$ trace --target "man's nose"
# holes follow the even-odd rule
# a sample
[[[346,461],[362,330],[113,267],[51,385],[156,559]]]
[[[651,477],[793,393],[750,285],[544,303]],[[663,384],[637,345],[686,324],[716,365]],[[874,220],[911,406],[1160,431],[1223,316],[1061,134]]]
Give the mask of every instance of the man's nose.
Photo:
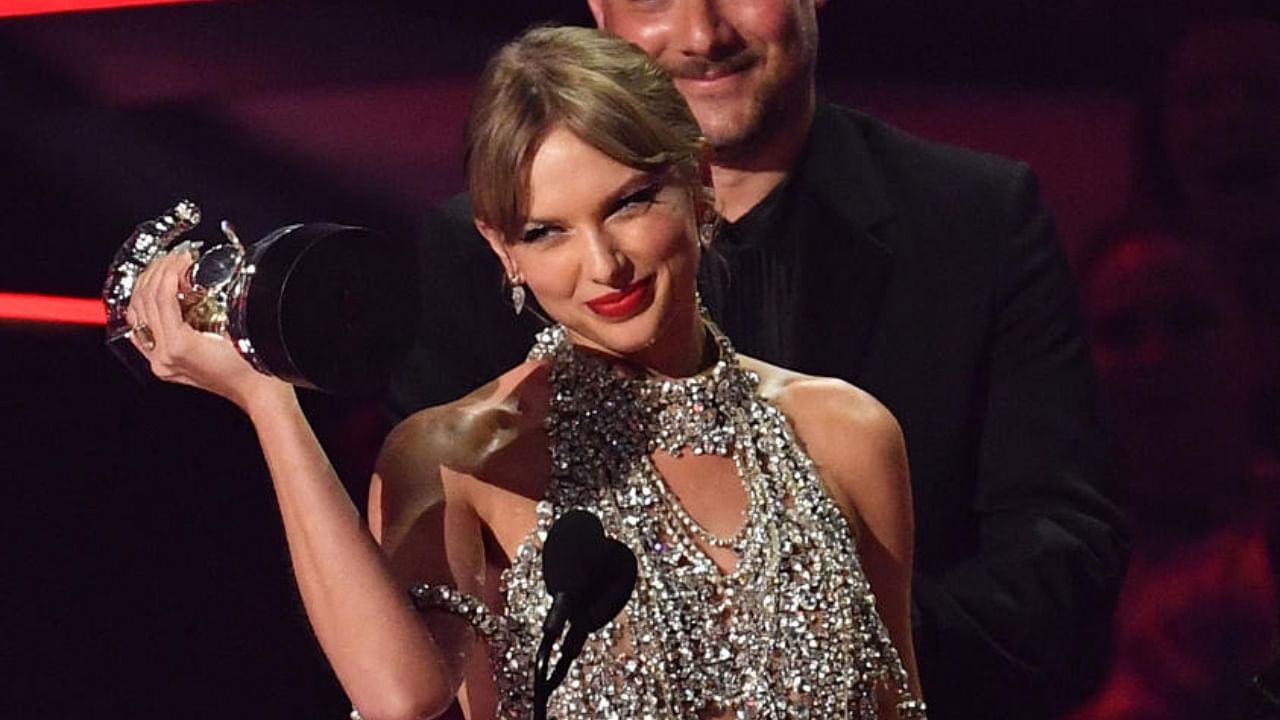
[[[718,0],[682,0],[680,11],[673,28],[677,37],[680,51],[686,55],[702,57],[713,57],[718,53],[719,49],[732,44],[733,28],[723,17]]]

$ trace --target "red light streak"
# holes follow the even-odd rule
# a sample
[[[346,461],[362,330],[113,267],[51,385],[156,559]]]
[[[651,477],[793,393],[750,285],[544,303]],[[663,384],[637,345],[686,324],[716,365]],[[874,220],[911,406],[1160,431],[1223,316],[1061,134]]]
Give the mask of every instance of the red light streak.
[[[151,5],[199,2],[207,2],[211,0],[43,0],[6,0],[0,3],[0,17],[9,17],[97,10],[103,10]]]
[[[6,320],[64,324],[105,325],[106,311],[102,300],[95,298],[80,298],[33,294],[9,293],[0,292],[0,321]]]

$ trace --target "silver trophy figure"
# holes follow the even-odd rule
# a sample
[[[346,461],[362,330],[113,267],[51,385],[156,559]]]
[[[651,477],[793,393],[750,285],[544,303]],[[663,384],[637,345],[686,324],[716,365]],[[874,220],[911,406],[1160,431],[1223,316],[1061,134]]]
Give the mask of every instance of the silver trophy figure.
[[[412,251],[406,245],[388,240],[364,228],[324,223],[295,224],[280,228],[247,246],[225,220],[220,224],[224,240],[214,243],[187,237],[200,221],[200,209],[185,199],[159,218],[139,224],[114,257],[102,292],[107,309],[107,345],[135,372],[145,371],[146,361],[127,339],[134,333],[147,331],[131,327],[125,315],[137,277],[152,261],[169,252],[192,252],[195,256],[177,295],[186,322],[197,330],[225,335],[255,368],[297,385],[344,394],[366,394],[379,391],[410,347],[421,306],[414,284]]]

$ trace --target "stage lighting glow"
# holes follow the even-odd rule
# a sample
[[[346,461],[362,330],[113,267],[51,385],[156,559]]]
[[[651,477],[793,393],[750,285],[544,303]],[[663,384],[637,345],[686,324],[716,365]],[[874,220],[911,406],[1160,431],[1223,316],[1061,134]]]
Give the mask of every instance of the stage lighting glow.
[[[63,324],[104,325],[106,317],[105,307],[101,299],[93,298],[81,298],[47,295],[0,292],[0,321],[16,321]]]
[[[98,10],[106,10],[119,8],[166,4],[178,4],[198,2],[208,2],[212,0],[9,0],[4,0],[0,5],[0,17],[10,17]]]

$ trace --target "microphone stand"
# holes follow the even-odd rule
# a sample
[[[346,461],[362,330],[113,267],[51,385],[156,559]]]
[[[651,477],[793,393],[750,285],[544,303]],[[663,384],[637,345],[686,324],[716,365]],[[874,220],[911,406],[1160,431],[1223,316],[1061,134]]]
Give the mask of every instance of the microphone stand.
[[[549,530],[543,556],[544,578],[553,597],[552,605],[543,624],[543,635],[535,656],[532,720],[546,720],[550,694],[563,682],[572,664],[581,652],[590,633],[604,626],[621,611],[630,597],[636,581],[637,565],[635,555],[622,543],[605,537],[598,518],[586,511],[574,510],[563,516]],[[557,642],[563,635],[555,668],[550,667],[551,656]]]
[[[544,625],[544,632],[535,657],[534,689],[533,720],[546,720],[549,697],[551,692],[559,683],[549,681],[548,666],[555,641],[559,638],[567,613],[567,603],[561,602],[558,596]],[[561,664],[566,659],[562,651]],[[555,670],[559,671],[559,664]]]
[[[558,660],[553,670],[548,674],[551,653],[560,634],[558,626],[553,632],[545,633],[537,651],[535,660],[533,720],[546,720],[550,693],[563,682],[573,662],[581,652],[589,633],[582,627],[581,623],[570,623],[569,629],[565,632]],[[552,625],[548,622],[548,629]],[[553,605],[553,614],[556,609]]]

